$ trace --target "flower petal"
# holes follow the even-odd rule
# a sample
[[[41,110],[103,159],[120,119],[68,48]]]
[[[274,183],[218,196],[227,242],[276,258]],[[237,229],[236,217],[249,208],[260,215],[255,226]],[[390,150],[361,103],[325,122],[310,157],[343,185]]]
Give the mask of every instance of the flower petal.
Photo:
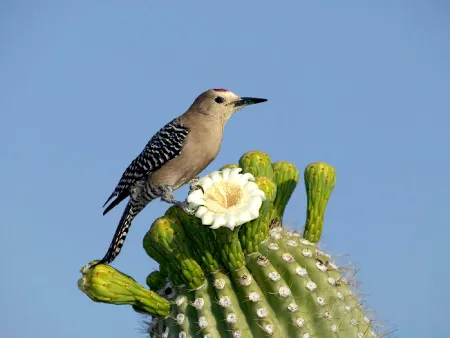
[[[212,179],[208,176],[205,176],[201,178],[198,183],[203,189],[205,191],[206,191],[210,188],[213,183]]]
[[[213,172],[209,174],[209,176],[212,180],[215,184],[215,182],[219,182],[222,181],[222,176],[220,172],[221,171],[213,171]]]
[[[209,228],[213,229],[216,229],[223,226],[227,223],[225,216],[216,214],[214,218],[214,221],[211,227]]]
[[[233,168],[231,171],[228,181],[229,180],[231,181],[238,178],[242,175],[240,173],[242,170],[242,168]]]
[[[225,181],[229,179],[231,172],[231,168],[226,168],[221,171],[223,180]]]
[[[210,211],[208,211],[201,217],[202,221],[202,224],[207,225],[211,225],[213,223],[214,219],[214,213]]]
[[[200,208],[199,206],[196,212],[195,215],[197,218],[202,218],[203,215],[207,212],[208,212],[208,209],[204,206],[200,206]]]
[[[187,198],[187,202],[190,203],[198,205],[204,205],[206,204],[204,200],[204,195],[201,189],[200,189],[193,191],[189,194]]]
[[[245,185],[248,182],[254,181],[254,177],[253,175],[249,173],[247,173],[243,174],[240,178],[240,183],[241,185]]]
[[[237,215],[237,225],[240,225],[248,222],[253,219],[249,211],[245,210],[243,211]]]

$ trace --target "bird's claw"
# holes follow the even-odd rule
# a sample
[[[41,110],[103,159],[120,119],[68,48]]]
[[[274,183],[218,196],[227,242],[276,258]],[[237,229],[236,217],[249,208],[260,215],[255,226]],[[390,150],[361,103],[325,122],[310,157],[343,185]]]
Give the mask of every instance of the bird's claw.
[[[178,202],[177,200],[174,204],[180,208],[187,214],[191,216],[195,215],[196,210],[194,209],[189,208],[189,204],[186,202]]]
[[[199,177],[195,177],[195,178],[191,180],[188,182],[190,186],[190,192],[200,189],[201,189],[204,194],[204,190],[202,186],[200,185],[199,184]]]

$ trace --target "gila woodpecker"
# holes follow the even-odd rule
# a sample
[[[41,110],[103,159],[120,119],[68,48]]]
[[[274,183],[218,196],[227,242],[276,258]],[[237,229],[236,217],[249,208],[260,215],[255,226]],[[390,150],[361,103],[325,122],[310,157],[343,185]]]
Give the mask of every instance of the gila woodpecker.
[[[148,203],[157,198],[169,203],[179,206],[188,213],[192,213],[185,204],[174,199],[174,191],[183,185],[189,182],[194,189],[197,177],[217,156],[221,146],[224,126],[229,118],[237,111],[246,106],[267,101],[266,99],[247,97],[240,97],[226,89],[211,89],[198,96],[187,111],[167,124],[154,135],[140,154],[135,158],[124,172],[118,184],[104,206],[114,198],[110,205],[104,210],[103,216],[129,196],[130,197],[120,220],[109,248],[104,258],[95,264],[109,264],[117,257],[125,240],[133,219]]]

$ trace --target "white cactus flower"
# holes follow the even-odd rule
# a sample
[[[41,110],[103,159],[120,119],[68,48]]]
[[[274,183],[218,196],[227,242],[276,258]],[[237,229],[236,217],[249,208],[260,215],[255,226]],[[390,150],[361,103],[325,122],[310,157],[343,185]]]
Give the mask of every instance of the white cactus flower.
[[[201,219],[203,225],[210,225],[210,229],[217,229],[221,227],[226,227],[232,230],[236,227],[259,217],[259,210],[263,202],[266,198],[264,193],[254,181],[254,177],[251,173],[240,174],[243,168],[227,168],[220,171],[215,171],[199,179],[197,185],[203,189],[197,189],[193,191],[188,195],[187,200],[190,209],[196,209],[195,216]]]

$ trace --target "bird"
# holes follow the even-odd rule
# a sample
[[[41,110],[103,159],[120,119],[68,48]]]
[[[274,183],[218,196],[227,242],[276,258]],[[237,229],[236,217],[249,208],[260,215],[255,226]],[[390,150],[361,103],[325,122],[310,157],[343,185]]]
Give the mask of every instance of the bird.
[[[165,202],[181,207],[185,212],[192,215],[194,211],[189,209],[187,202],[181,202],[174,199],[174,191],[188,182],[191,186],[191,190],[196,188],[198,176],[217,156],[221,147],[225,124],[234,113],[247,106],[268,101],[267,99],[251,97],[240,97],[231,91],[221,88],[207,90],[200,94],[189,107],[186,112],[170,121],[153,136],[142,151],[129,165],[123,173],[116,187],[103,206],[104,207],[110,202],[102,214],[105,215],[129,196],[129,198],[109,247],[104,257],[92,266],[112,263],[119,254],[123,245],[133,220],[150,202],[158,198]]]

